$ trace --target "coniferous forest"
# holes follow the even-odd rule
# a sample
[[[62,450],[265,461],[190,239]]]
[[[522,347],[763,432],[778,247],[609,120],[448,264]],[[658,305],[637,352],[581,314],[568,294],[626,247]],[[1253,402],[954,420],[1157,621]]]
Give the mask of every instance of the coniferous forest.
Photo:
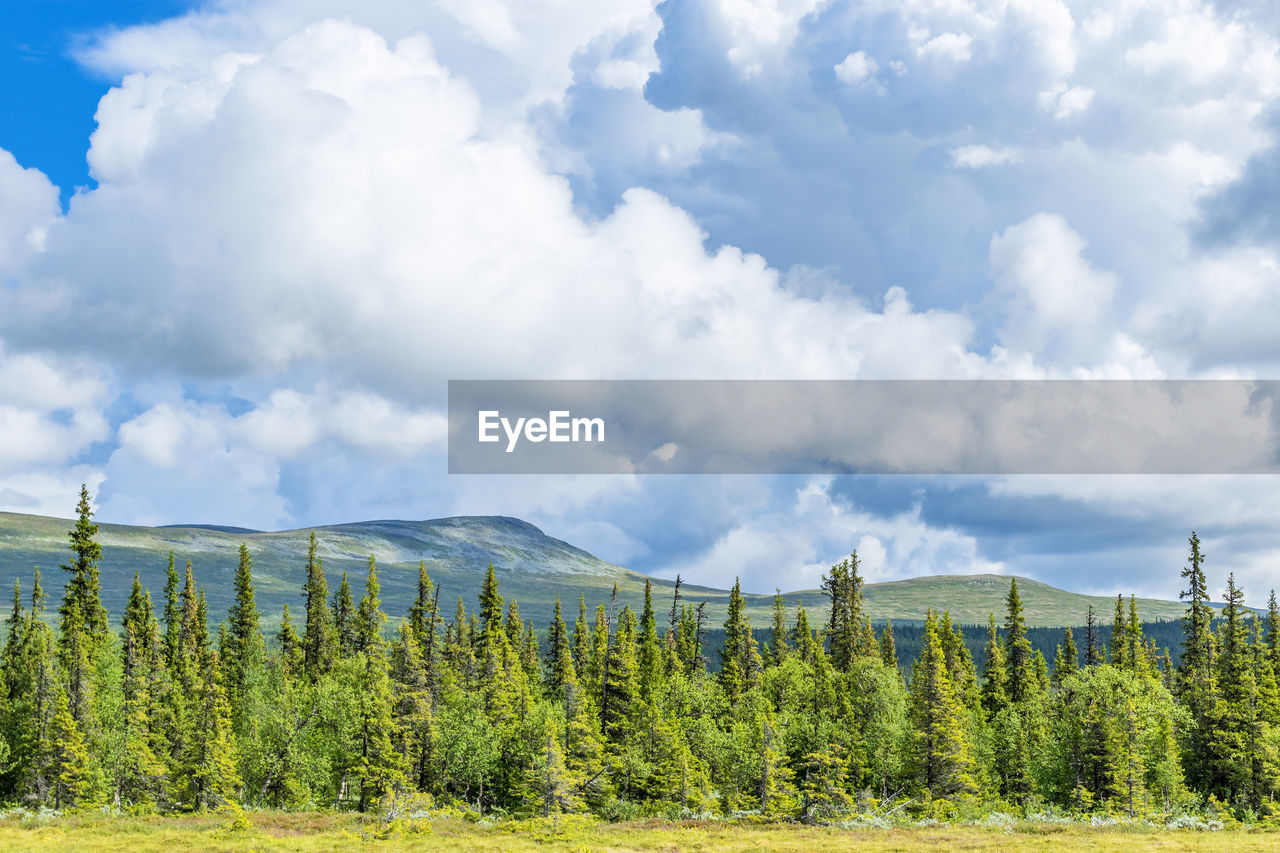
[[[1210,811],[1252,821],[1275,814],[1280,777],[1280,614],[1273,594],[1265,620],[1245,610],[1243,593],[1231,579],[1215,619],[1199,539],[1192,533],[1182,579],[1187,605],[1179,663],[1144,636],[1137,606],[1118,604],[1111,631],[1064,632],[1052,662],[1029,642],[1016,583],[1011,581],[1005,614],[992,617],[980,666],[944,609],[926,618],[918,658],[901,667],[890,624],[877,630],[863,610],[857,554],[831,567],[823,581],[831,616],[815,625],[802,607],[787,613],[779,598],[766,642],[756,640],[736,586],[724,626],[707,625],[695,600],[646,601],[640,612],[608,602],[566,601],[545,627],[522,620],[517,601],[505,601],[491,567],[476,605],[442,603],[441,591],[421,569],[416,600],[393,628],[380,603],[377,565],[330,590],[313,536],[298,613],[285,609],[278,634],[264,637],[255,601],[252,557],[242,546],[230,612],[210,615],[194,567],[170,560],[167,584],[155,599],[136,579],[117,633],[100,601],[99,547],[87,492],[82,489],[60,603],[54,605],[37,570],[28,587],[16,587],[4,641],[0,698],[0,802],[65,809],[103,805],[173,813],[225,808],[385,810],[412,799],[494,816],[752,815],[817,823],[873,808],[941,819],[986,811],[1162,816]],[[708,660],[706,635],[723,627],[723,647]]]

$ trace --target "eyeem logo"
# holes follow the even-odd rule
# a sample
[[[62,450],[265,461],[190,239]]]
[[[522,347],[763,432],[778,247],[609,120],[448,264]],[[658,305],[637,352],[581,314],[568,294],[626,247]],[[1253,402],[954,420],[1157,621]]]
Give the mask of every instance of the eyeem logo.
[[[502,417],[499,410],[478,411],[478,441],[484,443],[495,443],[501,440],[499,429],[505,434],[507,442],[506,453],[512,453],[521,437],[531,442],[539,443],[545,440],[555,443],[568,442],[604,442],[604,420],[600,418],[572,417],[568,410],[549,411],[547,419],[518,417],[513,424],[510,418]]]

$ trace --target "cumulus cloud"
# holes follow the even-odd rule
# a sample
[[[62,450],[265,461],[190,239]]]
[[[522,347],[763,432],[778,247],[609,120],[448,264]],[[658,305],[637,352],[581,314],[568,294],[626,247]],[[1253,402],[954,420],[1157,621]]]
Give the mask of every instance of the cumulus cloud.
[[[821,478],[798,487],[790,501],[726,530],[706,551],[665,571],[671,578],[677,573],[725,588],[739,578],[745,590],[767,594],[775,584],[785,589],[815,589],[830,566],[856,549],[862,559],[862,572],[867,581],[873,583],[926,574],[958,574],[1000,572],[1004,565],[981,557],[975,539],[957,531],[935,528],[921,520],[919,507],[886,517],[861,512],[829,492],[830,480]]]
[[[962,146],[951,149],[950,153],[953,165],[961,168],[978,169],[1018,162],[1021,158],[1021,154],[1018,149],[1010,147],[998,147],[994,148],[986,145],[978,144]]]
[[[837,79],[846,84],[854,87],[858,87],[869,82],[874,83],[874,79],[879,66],[875,59],[863,51],[856,51],[849,54],[834,67],[834,72]]]
[[[930,38],[918,47],[916,51],[916,57],[926,61],[942,61],[956,63],[968,62],[972,57],[972,38],[969,34],[947,32]]]

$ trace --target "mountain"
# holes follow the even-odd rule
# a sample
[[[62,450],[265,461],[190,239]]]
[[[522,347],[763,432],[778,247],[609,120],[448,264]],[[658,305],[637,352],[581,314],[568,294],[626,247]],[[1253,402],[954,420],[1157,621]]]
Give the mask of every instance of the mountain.
[[[614,583],[619,587],[619,603],[640,607],[646,577],[556,539],[521,519],[498,516],[468,516],[421,521],[386,520],[315,527],[319,549],[332,591],[344,570],[358,599],[370,553],[378,560],[383,606],[393,618],[404,614],[415,593],[419,560],[441,588],[441,614],[450,619],[459,594],[473,610],[487,564],[494,564],[503,597],[518,599],[522,616],[541,627],[550,620],[556,597],[561,597],[567,622],[576,617],[579,594],[585,596],[589,619],[597,604],[607,603]],[[252,555],[258,605],[267,626],[277,625],[281,606],[287,602],[296,618],[302,611],[301,591],[310,529],[272,532],[204,525],[152,527],[101,524],[99,537],[104,555],[100,565],[104,603],[114,618],[122,612],[135,571],[159,608],[169,551],[173,551],[180,572],[190,558],[197,582],[205,587],[212,618],[222,618],[230,604],[239,544],[244,543]],[[1010,577],[998,575],[942,575],[866,585],[867,608],[874,620],[920,621],[928,607],[950,610],[954,622],[985,625],[989,611],[1002,615]],[[9,590],[17,578],[28,591],[32,566],[42,566],[43,583],[56,608],[66,576],[56,567],[67,561],[70,520],[0,512],[0,582]],[[1115,599],[1071,593],[1028,578],[1017,579],[1029,626],[1082,625],[1090,604],[1103,622],[1110,622]],[[728,592],[685,583],[681,593],[690,604],[707,601],[707,622],[710,627],[723,623]],[[1139,599],[1140,614],[1145,621],[1179,618],[1186,607],[1180,602]],[[789,610],[802,601],[816,623],[826,619],[825,598],[818,589],[785,593]],[[772,595],[746,595],[753,624],[762,628],[771,622]],[[654,578],[654,598],[661,626],[671,607],[671,581]]]

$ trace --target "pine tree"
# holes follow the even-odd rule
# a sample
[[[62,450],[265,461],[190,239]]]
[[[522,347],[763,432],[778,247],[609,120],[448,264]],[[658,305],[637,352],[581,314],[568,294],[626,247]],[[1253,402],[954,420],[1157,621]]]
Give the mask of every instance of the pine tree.
[[[165,587],[164,628],[164,656],[165,666],[171,670],[175,668],[178,652],[178,643],[181,626],[181,608],[179,600],[179,578],[176,569],[174,553],[169,551]]]
[[[1005,664],[1004,648],[999,638],[993,612],[989,617],[988,635],[985,651],[985,660],[983,673],[982,704],[988,718],[994,715],[1008,703],[1007,685],[1008,676]]]
[[[353,651],[357,653],[380,654],[384,644],[382,636],[383,626],[387,618],[380,605],[380,584],[378,579],[375,559],[371,554],[368,560],[368,566],[365,590],[352,620]]]
[[[828,635],[832,662],[839,669],[848,671],[858,651],[859,635],[862,624],[863,582],[858,572],[859,561],[855,550],[849,558],[832,566],[830,572],[822,578],[821,591],[830,598],[831,606],[828,624]]]
[[[615,746],[626,743],[632,733],[635,720],[636,704],[639,697],[635,615],[629,606],[625,606],[618,618],[618,628],[607,647],[600,712],[601,726],[607,741]]]
[[[107,614],[101,602],[101,590],[98,562],[102,557],[102,549],[97,541],[98,525],[91,521],[92,513],[87,488],[82,484],[76,523],[68,535],[74,559],[60,567],[70,574],[60,609],[59,656],[67,675],[69,708],[80,729],[92,724],[92,707],[95,692],[94,675],[98,653],[107,640]]]
[[[1064,644],[1058,648],[1058,653],[1055,658],[1053,675],[1055,684],[1060,685],[1063,680],[1073,675],[1078,671],[1079,663],[1078,653],[1071,628],[1067,627],[1064,633]]]
[[[589,665],[590,653],[590,631],[588,625],[586,613],[585,596],[580,595],[578,615],[575,621],[572,639],[572,649],[575,669],[580,676]]]
[[[1128,658],[1129,648],[1126,636],[1127,622],[1124,611],[1122,595],[1117,595],[1113,620],[1113,624],[1109,644],[1109,656],[1111,665],[1124,669],[1132,669],[1132,661]]]
[[[1220,795],[1223,779],[1219,769],[1217,732],[1226,709],[1220,703],[1218,679],[1215,672],[1211,614],[1204,569],[1205,555],[1201,552],[1199,539],[1193,531],[1189,540],[1190,554],[1181,575],[1187,582],[1187,588],[1179,594],[1189,602],[1183,621],[1183,654],[1175,682],[1177,696],[1189,713],[1188,724],[1180,730],[1182,758],[1189,782],[1197,789],[1207,791],[1217,788]]]
[[[9,630],[3,657],[3,683],[7,709],[4,719],[4,738],[8,746],[9,760],[0,770],[3,793],[13,797],[45,802],[53,784],[45,758],[49,754],[50,732],[57,703],[58,681],[53,655],[54,639],[43,619],[45,596],[40,581],[41,575],[38,566],[34,571],[29,607],[24,612],[17,600],[10,616]]]
[[[545,687],[548,695],[554,697],[559,695],[564,686],[566,665],[572,666],[572,657],[567,628],[563,619],[560,597],[556,597],[553,616],[548,635],[548,645],[545,662]]]
[[[1027,638],[1025,620],[1020,596],[1018,592],[1016,578],[1011,578],[1010,588],[1007,598],[1007,612],[1005,624],[1005,635],[1008,692],[1011,702],[1020,703],[1031,697],[1035,689],[1035,675],[1033,667],[1033,650]]]
[[[435,594],[433,590],[433,584],[425,569],[425,561],[420,561],[416,595],[414,602],[410,607],[408,621],[411,629],[414,633],[416,641],[420,648],[426,648],[428,632],[434,633],[435,627],[433,617]]]
[[[579,811],[583,806],[578,791],[582,781],[568,769],[563,751],[557,740],[554,728],[547,722],[540,747],[528,772],[526,784],[528,805],[543,817]]]
[[[122,621],[122,652],[123,743],[115,773],[115,803],[153,804],[162,791],[167,770],[153,748],[158,736],[153,730],[153,720],[159,712],[152,693],[163,662],[160,637],[149,594],[142,589],[139,575],[135,573],[132,590]]]
[[[740,583],[736,580],[731,590],[725,627],[724,647],[721,653],[720,681],[729,697],[734,700],[743,692],[757,682],[761,668],[761,658],[745,609],[745,603],[740,591]]]
[[[265,661],[265,645],[260,628],[260,619],[256,604],[252,576],[252,564],[247,547],[241,543],[239,551],[239,560],[234,582],[235,598],[228,615],[226,638],[219,651],[224,673],[224,681],[233,718],[239,719],[246,702],[246,696],[252,682],[260,677]]]
[[[1220,653],[1216,661],[1222,708],[1211,729],[1212,745],[1211,789],[1230,802],[1239,802],[1251,791],[1250,764],[1257,745],[1257,694],[1252,651],[1249,647],[1247,631],[1243,616],[1244,592],[1235,584],[1233,572],[1229,576],[1220,631]]]
[[[881,660],[884,665],[898,671],[899,667],[897,659],[897,653],[895,640],[891,621],[887,619],[881,634],[880,648],[881,652]]]
[[[663,672],[660,640],[657,633],[656,620],[652,598],[652,582],[646,579],[644,594],[644,601],[640,624],[640,632],[638,648],[638,674],[640,693],[647,702],[659,688]]]
[[[221,669],[217,653],[213,651],[207,658],[200,674],[199,691],[192,709],[192,730],[179,765],[179,793],[183,800],[193,808],[203,810],[237,802],[239,790],[242,784],[238,771],[230,707],[221,682]]]
[[[208,652],[207,625],[201,612],[201,596],[196,586],[192,564],[189,559],[186,564],[184,585],[180,594],[181,607],[175,664],[172,669],[172,673],[180,688],[180,694],[185,699],[189,699],[195,695]]]
[[[332,667],[335,650],[332,615],[328,605],[328,589],[321,559],[317,556],[317,544],[315,532],[311,531],[309,541],[304,589],[306,604],[306,615],[303,638],[304,665],[307,673],[313,680],[325,673]]]
[[[51,804],[56,809],[86,805],[93,795],[93,782],[92,761],[83,735],[70,710],[68,698],[64,691],[58,690],[49,735],[46,760],[48,778],[51,784]]]
[[[926,616],[924,645],[913,675],[911,687],[916,740],[915,761],[922,784],[933,795],[946,795],[977,790],[976,767],[965,722],[965,714],[957,698],[946,666],[945,655],[939,634],[936,615],[930,610]]]
[[[298,635],[292,625],[291,616],[288,604],[286,602],[282,607],[280,627],[276,637],[279,650],[278,662],[289,678],[295,676],[303,672],[304,660],[303,640]]]
[[[499,631],[502,624],[504,601],[498,590],[498,584],[492,563],[487,568],[486,575],[479,598],[479,613],[481,622],[486,633]]]
[[[333,632],[337,657],[348,658],[356,654],[358,647],[355,605],[345,570],[341,576],[340,584],[334,595],[331,609],[333,616]]]
[[[781,665],[788,653],[785,607],[785,601],[779,589],[775,589],[772,628],[770,639],[770,663],[775,666]]]
[[[1189,539],[1190,553],[1187,566],[1182,572],[1182,577],[1187,579],[1188,588],[1180,593],[1180,598],[1188,600],[1189,604],[1184,620],[1184,648],[1181,665],[1181,679],[1183,683],[1196,679],[1205,680],[1212,667],[1211,639],[1210,634],[1212,618],[1203,564],[1206,556],[1200,551],[1200,542],[1194,530]]]
[[[1266,632],[1265,637],[1266,641],[1267,655],[1273,668],[1280,674],[1280,605],[1278,605],[1275,590],[1271,589],[1269,595],[1266,622]]]
[[[380,630],[386,617],[379,607],[376,569],[371,557],[365,594],[361,601],[362,647],[358,653],[362,674],[360,685],[360,717],[358,737],[359,756],[354,769],[359,783],[358,809],[365,811],[387,794],[402,788],[406,781],[404,774],[404,757],[395,747],[397,728],[393,713],[394,700]]]
[[[1085,651],[1085,667],[1095,667],[1102,663],[1098,652],[1099,642],[1097,634],[1097,620],[1091,604],[1088,609],[1086,624]]]

